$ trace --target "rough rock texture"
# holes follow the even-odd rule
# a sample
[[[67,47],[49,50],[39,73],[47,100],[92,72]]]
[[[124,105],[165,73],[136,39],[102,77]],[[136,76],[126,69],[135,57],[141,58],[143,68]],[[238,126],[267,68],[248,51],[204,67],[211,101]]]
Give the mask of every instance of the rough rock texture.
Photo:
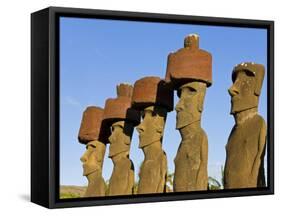
[[[264,159],[266,143],[266,124],[263,118],[257,112],[259,97],[261,91],[264,74],[264,68],[262,65],[253,63],[241,63],[235,67],[232,74],[233,84],[229,89],[229,93],[231,97],[231,113],[235,119],[235,124],[230,134],[226,148],[226,159],[224,175],[224,186],[226,189],[239,188],[252,188],[265,186],[264,165]]]
[[[137,109],[143,110],[143,108],[154,105],[165,107],[168,111],[172,111],[173,109],[173,101],[174,99],[173,94],[174,96],[173,90],[165,81],[158,77],[145,77],[141,79],[140,79],[135,82],[133,91],[132,100],[132,106]]]
[[[134,166],[132,162],[129,158],[129,153],[130,149],[131,139],[134,127],[132,123],[129,123],[125,121],[119,121],[112,124],[112,133],[109,138],[110,144],[109,156],[112,160],[114,165],[113,171],[109,183],[108,195],[124,195],[133,193],[134,177]]]
[[[95,140],[99,140],[105,143],[108,143],[109,129],[110,128],[106,126],[103,121],[104,110],[102,108],[94,106],[89,106],[91,107],[87,107],[83,114],[78,136],[78,139],[80,143],[86,144],[91,141]]]
[[[135,125],[139,124],[140,118],[140,112],[132,108],[131,107],[131,101],[133,86],[126,84],[121,84],[117,86],[117,98],[113,99],[108,99],[106,102],[104,116],[104,121],[111,125],[111,134],[109,138],[110,146],[109,152],[109,156],[112,160],[114,165],[112,174],[109,183],[108,194],[109,196],[118,195],[127,195],[133,193],[134,177],[134,166],[132,162],[129,157],[130,147],[133,130]]]
[[[232,73],[232,81],[235,82],[237,75],[239,72],[244,71],[250,76],[255,76],[256,81],[255,92],[256,95],[260,95],[260,93],[262,86],[264,77],[265,69],[263,65],[254,63],[252,62],[244,62],[246,63],[242,63],[235,66]]]
[[[179,147],[175,160],[175,167],[174,182],[173,184],[175,192],[194,191],[203,190],[207,190],[208,182],[207,168],[208,152],[208,143],[206,134],[199,124],[193,123],[193,125],[187,126],[184,137]]]
[[[155,193],[161,193],[165,192],[166,179],[167,175],[167,160],[166,155],[162,147],[162,140],[167,112],[173,110],[173,89],[165,81],[158,77],[144,77],[144,78],[137,80],[134,85],[132,100],[132,106],[136,109],[141,110],[143,116],[143,120],[137,127],[139,134],[139,148],[142,148],[145,158],[140,168],[139,179],[140,177],[137,194]]]
[[[139,141],[140,139],[139,147],[144,151],[145,158],[141,166],[139,176],[140,177],[137,194],[154,193],[160,193],[165,192],[166,179],[167,175],[167,160],[166,155],[162,147],[162,141],[164,130],[165,123],[167,112],[166,108],[155,106],[150,106],[143,109],[143,121],[137,127],[139,134]]]
[[[91,173],[92,177],[90,177],[94,180],[89,180],[87,188],[85,194],[84,193],[83,197],[92,197],[101,196],[105,196],[106,186],[105,182],[102,176],[102,172],[100,171],[97,172],[92,174]]]
[[[177,128],[180,132],[182,139],[175,160],[175,172],[173,186],[175,192],[190,191],[207,190],[208,182],[207,166],[208,156],[208,144],[207,135],[201,127],[201,116],[203,109],[204,98],[206,90],[206,84],[202,82],[190,82],[181,87],[180,99],[176,106],[177,116]]]
[[[121,158],[115,157],[112,158],[114,165],[113,171],[110,179],[109,184],[108,194],[109,196],[120,195],[129,195],[133,194],[134,178],[134,167],[132,162],[129,158],[124,155],[125,156],[119,157]]]
[[[210,53],[199,48],[199,36],[195,34],[189,34],[184,41],[184,48],[169,54],[167,64],[166,76],[165,80],[176,90],[180,99],[176,105],[177,117],[176,127],[180,132],[182,139],[175,160],[175,172],[173,186],[173,191],[188,191],[207,190],[208,182],[207,168],[208,154],[208,145],[207,136],[201,126],[201,117],[206,89],[208,87],[212,84],[212,57]]]
[[[178,89],[180,86],[189,81],[201,81],[207,83],[207,86],[210,86],[212,82],[212,58],[211,54],[206,51],[199,49],[199,35],[192,34],[185,38],[184,48],[177,51],[168,55],[167,68],[165,81],[171,82],[174,89]]]
[[[87,144],[87,149],[83,155],[80,160],[83,164],[83,175],[87,177],[88,181],[88,186],[86,191],[84,197],[105,196],[105,182],[102,176],[102,170],[104,157],[106,146],[104,143],[97,141],[92,141]]]
[[[84,197],[100,196],[105,196],[105,184],[104,180],[102,176],[102,170],[105,151],[106,147],[106,143],[108,143],[109,127],[105,124],[103,120],[104,110],[99,107],[91,106],[87,107],[83,114],[78,137],[80,143],[87,144],[85,153],[83,155],[80,160],[83,164],[83,175],[87,177],[88,181],[88,186]]]

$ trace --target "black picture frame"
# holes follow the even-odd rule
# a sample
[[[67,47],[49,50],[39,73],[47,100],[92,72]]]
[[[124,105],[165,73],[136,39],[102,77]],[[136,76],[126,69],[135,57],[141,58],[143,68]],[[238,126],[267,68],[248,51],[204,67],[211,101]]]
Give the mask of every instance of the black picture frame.
[[[132,12],[101,10],[70,8],[54,7],[50,7],[31,14],[31,201],[48,208],[57,208],[117,204],[153,202],[179,200],[185,200],[228,197],[274,194],[274,21],[239,19],[193,16]],[[263,188],[249,189],[239,189],[181,193],[155,194],[108,197],[85,198],[59,199],[59,137],[60,133],[59,128],[59,105],[60,101],[59,94],[60,79],[59,72],[59,29],[58,20],[60,16],[69,17],[92,18],[122,20],[173,23],[180,23],[204,25],[258,28],[262,28],[267,30],[267,60],[268,64],[266,70],[268,75],[267,84],[268,101],[267,108],[267,123],[268,127],[267,132],[267,153],[268,157],[267,164],[268,171],[267,180],[267,187]]]

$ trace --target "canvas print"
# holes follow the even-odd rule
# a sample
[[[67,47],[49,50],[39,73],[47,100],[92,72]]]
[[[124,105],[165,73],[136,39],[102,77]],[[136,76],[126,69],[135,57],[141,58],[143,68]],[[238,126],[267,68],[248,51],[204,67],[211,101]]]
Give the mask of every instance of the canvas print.
[[[267,160],[267,68],[267,30],[260,28],[203,25],[88,18],[65,17],[61,16],[59,20],[60,123],[59,170],[59,198],[63,199],[133,195],[183,193],[220,190],[221,191],[267,187],[268,181]]]

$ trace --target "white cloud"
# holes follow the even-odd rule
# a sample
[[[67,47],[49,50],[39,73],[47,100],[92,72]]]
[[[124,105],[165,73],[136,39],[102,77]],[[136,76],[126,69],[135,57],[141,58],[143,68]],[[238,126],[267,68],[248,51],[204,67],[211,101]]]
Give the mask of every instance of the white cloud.
[[[64,101],[65,101],[66,104],[76,107],[81,108],[82,106],[80,102],[74,98],[70,96],[66,96]]]

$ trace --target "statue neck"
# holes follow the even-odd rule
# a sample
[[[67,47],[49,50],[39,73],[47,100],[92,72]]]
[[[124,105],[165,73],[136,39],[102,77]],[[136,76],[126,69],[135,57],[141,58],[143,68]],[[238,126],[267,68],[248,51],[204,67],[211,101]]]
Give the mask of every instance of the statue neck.
[[[120,159],[124,159],[124,158],[128,159],[129,157],[129,151],[123,151],[125,152],[121,152],[111,157],[112,160],[114,164],[118,162]]]
[[[94,181],[98,178],[102,176],[101,171],[101,169],[99,169],[97,170],[92,173],[88,175],[87,176],[88,182],[89,184],[94,183]]]
[[[154,159],[154,158],[159,156],[157,155],[163,152],[162,146],[162,142],[160,141],[156,141],[152,143],[151,144],[146,146],[142,148],[145,158],[145,159],[149,160],[147,159]]]
[[[257,107],[253,108],[243,111],[236,113],[234,115],[236,125],[238,125],[238,126],[242,124],[249,119],[250,119],[256,115],[257,115]]]
[[[201,129],[201,120],[197,120],[199,121],[196,121],[180,129],[179,130],[182,137],[182,139],[186,138],[186,137],[191,135],[195,133],[194,132],[198,131],[198,129]]]

